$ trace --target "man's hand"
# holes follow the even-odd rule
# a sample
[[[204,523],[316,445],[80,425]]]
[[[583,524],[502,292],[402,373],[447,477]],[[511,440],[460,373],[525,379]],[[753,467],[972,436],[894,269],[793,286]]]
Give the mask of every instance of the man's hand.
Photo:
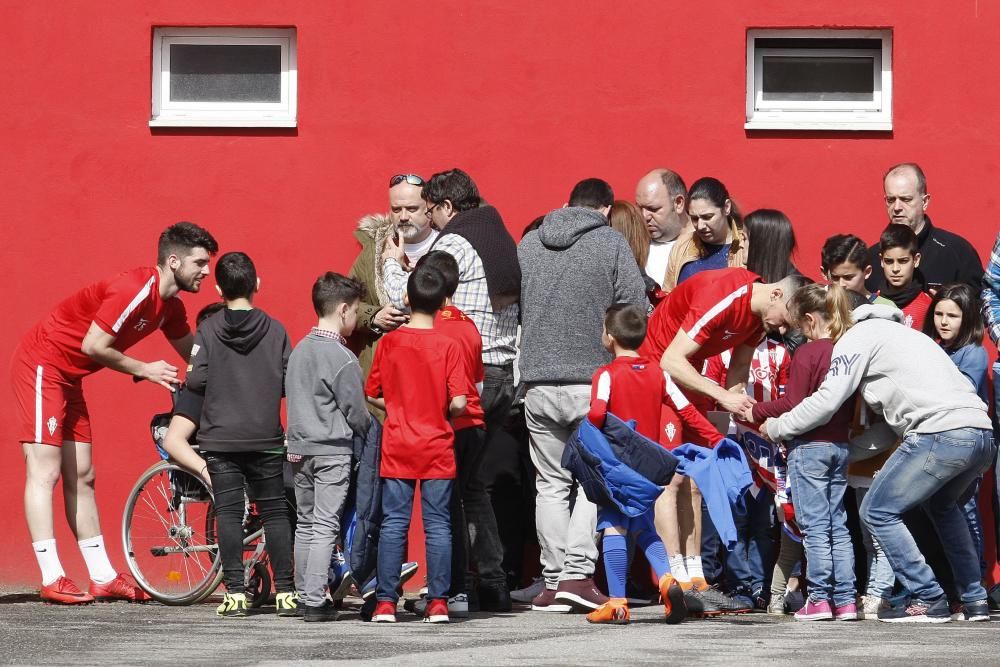
[[[405,313],[399,310],[390,304],[384,307],[376,313],[372,320],[375,325],[384,331],[391,331],[408,322],[409,316]]]
[[[181,382],[177,375],[178,369],[174,366],[163,360],[143,364],[142,371],[136,375],[142,379],[147,380],[163,386],[173,393],[175,385],[179,385]]]
[[[401,244],[397,244],[394,236],[387,239],[382,255],[382,259],[396,259],[404,269],[408,270],[408,262],[404,251]]]
[[[722,409],[736,415],[740,415],[744,414],[746,410],[751,408],[755,401],[744,393],[740,392],[738,393],[730,391],[726,391],[716,398],[717,402]]]

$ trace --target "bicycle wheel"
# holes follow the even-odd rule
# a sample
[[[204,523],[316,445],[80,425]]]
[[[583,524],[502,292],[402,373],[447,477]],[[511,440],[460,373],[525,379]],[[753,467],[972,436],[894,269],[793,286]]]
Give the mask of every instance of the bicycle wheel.
[[[203,481],[170,461],[160,461],[142,473],[128,497],[122,522],[122,540],[129,569],[139,585],[155,599],[167,605],[188,605],[205,598],[218,587],[222,576],[216,538],[214,508],[211,491]]]

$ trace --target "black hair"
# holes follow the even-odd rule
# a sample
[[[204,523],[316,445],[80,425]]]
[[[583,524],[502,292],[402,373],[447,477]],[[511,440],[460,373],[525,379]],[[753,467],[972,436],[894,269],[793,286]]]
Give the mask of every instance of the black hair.
[[[638,349],[642,344],[645,338],[647,330],[647,316],[644,309],[630,303],[617,303],[610,306],[606,311],[604,319],[604,326],[608,334],[613,337],[622,348],[633,351]]]
[[[202,308],[196,315],[196,327],[200,327],[200,326],[204,320],[225,308],[225,303],[220,301],[211,303]]]
[[[366,294],[366,288],[364,284],[356,280],[335,272],[326,272],[316,280],[312,288],[311,297],[314,310],[318,317],[322,317],[332,314],[341,303],[351,304],[364,298]]]
[[[257,289],[257,275],[254,263],[246,253],[238,252],[227,252],[219,258],[215,270],[215,278],[225,300],[230,301],[241,298],[251,298]]]
[[[440,271],[445,280],[446,295],[449,299],[454,295],[458,287],[460,274],[458,264],[454,257],[449,252],[438,250],[434,250],[421,257],[416,264],[416,268],[423,266],[430,266]]]
[[[426,265],[413,270],[407,282],[407,292],[410,309],[415,313],[432,315],[441,309],[447,296],[446,280],[442,272],[431,266]]]
[[[747,254],[747,269],[760,276],[764,283],[774,283],[797,270],[791,260],[791,256],[796,248],[796,240],[792,224],[788,217],[780,211],[772,209],[758,209],[746,216],[743,223],[749,240],[749,246]]]
[[[868,248],[864,241],[852,234],[840,234],[829,237],[825,242],[821,251],[821,267],[824,272],[828,272],[840,264],[848,263],[862,270],[870,266],[868,255]]]
[[[885,229],[880,237],[880,254],[884,254],[888,250],[895,248],[899,248],[909,252],[912,256],[919,253],[919,241],[916,234],[909,226],[904,224],[890,223]]]
[[[447,171],[434,174],[422,187],[421,195],[424,200],[436,205],[441,204],[446,200],[450,201],[454,210],[459,212],[476,208],[480,206],[481,198],[476,184],[467,173],[460,169],[454,168]]]
[[[952,343],[948,345],[948,349],[958,349],[969,344],[981,344],[984,333],[984,325],[980,310],[981,303],[979,297],[971,287],[964,283],[951,283],[940,287],[933,297],[925,318],[923,326],[923,332],[936,340],[938,336],[934,321],[934,311],[939,303],[944,300],[951,300],[958,306],[962,314],[962,322],[958,333]]]
[[[182,257],[188,254],[195,248],[204,248],[209,254],[214,256],[218,251],[218,244],[212,235],[205,229],[191,222],[178,222],[165,229],[161,234],[158,241],[157,263],[161,266],[165,266],[168,259],[172,254]]]
[[[687,194],[688,205],[693,199],[703,199],[710,202],[719,209],[724,209],[726,201],[729,200],[731,207],[729,219],[738,225],[742,224],[742,216],[736,204],[733,200],[724,184],[716,178],[710,177],[703,177],[694,182]]]
[[[898,172],[908,170],[912,171],[916,177],[918,194],[923,195],[927,194],[927,184],[925,175],[918,163],[908,162],[897,164],[889,168],[885,173],[883,177],[883,182],[892,174]]]
[[[614,193],[610,184],[600,178],[588,178],[577,183],[572,190],[568,202],[568,206],[575,207],[584,207],[594,209],[598,209],[611,206],[614,201]]]

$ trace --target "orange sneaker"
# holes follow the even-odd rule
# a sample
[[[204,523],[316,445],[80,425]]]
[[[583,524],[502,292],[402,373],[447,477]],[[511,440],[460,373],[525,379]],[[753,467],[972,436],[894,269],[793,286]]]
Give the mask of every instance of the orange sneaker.
[[[676,624],[682,622],[687,616],[688,612],[683,591],[671,574],[667,573],[662,576],[659,582],[659,588],[662,602],[664,606],[665,622],[669,624]]]
[[[109,601],[122,600],[132,602],[147,602],[153,599],[136,584],[132,578],[119,573],[116,578],[104,585],[93,581],[90,582],[89,592],[96,601]]]
[[[64,576],[60,576],[56,581],[48,585],[43,585],[40,591],[40,597],[45,602],[70,605],[75,604],[84,604],[94,602],[94,597],[88,593],[84,593],[77,587],[73,581]]]
[[[586,618],[588,622],[598,624],[606,624],[625,625],[630,623],[630,612],[625,598],[611,598],[609,601],[587,614]]]
[[[710,587],[706,580],[702,577],[691,577],[690,587],[701,592],[706,590]]]

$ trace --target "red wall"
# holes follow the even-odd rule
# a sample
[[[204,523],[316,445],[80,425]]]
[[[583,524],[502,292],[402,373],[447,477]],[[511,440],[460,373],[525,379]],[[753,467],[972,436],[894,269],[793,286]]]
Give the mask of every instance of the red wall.
[[[311,323],[308,286],[324,269],[347,271],[357,249],[350,232],[361,214],[385,209],[386,178],[397,172],[430,173],[458,165],[468,170],[515,231],[537,215],[562,204],[575,180],[593,175],[609,179],[621,197],[631,198],[636,180],[652,166],[670,166],[690,181],[707,174],[722,178],[744,209],[780,207],[793,219],[800,237],[799,265],[812,274],[825,236],[850,230],[872,240],[885,223],[879,176],[892,162],[918,160],[928,173],[934,220],[966,235],[985,257],[996,230],[999,89],[992,80],[1000,68],[1000,53],[992,45],[1000,23],[1000,6],[984,0],[886,0],[876,3],[705,0],[696,3],[653,0],[481,3],[435,0],[430,2],[146,1],[65,2],[9,2],[0,11],[0,35],[8,57],[0,78],[6,108],[0,128],[0,197],[3,201],[0,293],[7,317],[0,334],[0,352],[10,354],[20,336],[60,298],[92,281],[155,260],[155,236],[170,222],[188,218],[210,228],[226,250],[242,249],[255,258],[264,284],[258,304],[282,320],[297,339]],[[744,132],[745,32],[748,27],[893,27],[895,130],[890,134]],[[298,27],[299,127],[292,131],[149,130],[152,26],[180,24],[292,26]],[[154,458],[146,427],[151,414],[169,405],[162,390],[104,371],[86,382],[97,442],[95,446],[104,528],[119,565],[118,521],[131,482]],[[23,466],[15,435],[10,387],[0,381],[0,505],[8,548],[0,563],[0,582],[35,582],[37,575],[21,510]],[[71,575],[85,579],[82,563],[59,520],[62,557]],[[133,350],[140,359],[169,354],[162,338],[151,338]],[[213,298],[209,289],[187,301],[191,313]]]

